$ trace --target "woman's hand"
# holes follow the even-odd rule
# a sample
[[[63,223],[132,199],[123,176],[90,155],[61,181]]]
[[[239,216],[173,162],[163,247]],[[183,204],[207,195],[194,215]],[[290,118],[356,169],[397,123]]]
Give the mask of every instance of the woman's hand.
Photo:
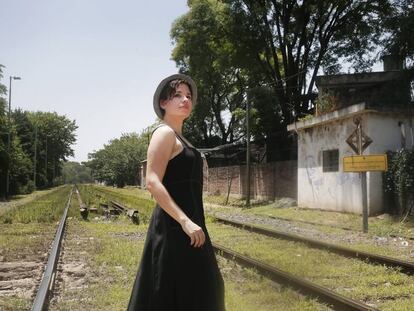
[[[189,219],[185,219],[187,220],[182,221],[181,225],[184,232],[190,237],[191,241],[191,245],[195,247],[201,247],[205,242],[205,235],[202,228]]]

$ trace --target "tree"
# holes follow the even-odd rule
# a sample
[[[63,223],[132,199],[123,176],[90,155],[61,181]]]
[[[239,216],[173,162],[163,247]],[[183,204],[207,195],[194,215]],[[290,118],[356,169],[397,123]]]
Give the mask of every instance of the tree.
[[[246,78],[244,73],[234,65],[235,48],[224,33],[229,29],[228,22],[228,7],[219,1],[201,0],[189,1],[190,11],[175,21],[171,31],[171,37],[176,44],[171,56],[176,62],[181,72],[190,74],[197,84],[199,91],[198,102],[192,115],[186,123],[184,129],[187,137],[193,142],[197,141],[197,147],[210,147],[240,140],[244,136],[243,121],[235,111],[245,106],[244,100],[246,85]]]
[[[61,175],[63,164],[69,156],[73,156],[73,151],[72,146],[76,139],[75,132],[77,128],[75,121],[70,120],[65,116],[58,115],[56,112],[24,112],[29,123],[25,122],[26,128],[21,124],[19,130],[26,147],[32,159],[34,158],[35,143],[36,145],[36,186],[41,187],[51,187],[54,183],[54,179]],[[27,120],[21,116],[21,112],[17,111],[12,116],[16,116],[16,120]],[[31,130],[31,136],[27,131]],[[29,145],[29,138],[31,143]]]
[[[384,17],[384,26],[388,33],[384,37],[383,43],[385,47],[384,54],[398,55],[403,59],[407,58],[412,61],[411,65],[413,65],[414,57],[414,36],[413,32],[414,26],[414,6],[412,0],[394,0],[393,2],[392,11]]]
[[[119,138],[111,140],[103,149],[88,154],[89,161],[84,164],[91,169],[93,178],[100,182],[104,182],[109,185],[115,185],[118,187],[123,187],[126,185],[136,185],[138,182],[137,178],[139,169],[142,161],[145,159],[148,139],[146,130],[139,135],[135,133],[124,134]]]
[[[336,0],[332,1],[254,0],[188,0],[190,11],[174,23],[171,34],[174,42],[173,58],[180,70],[193,76],[201,90],[200,105],[189,122],[194,128],[191,133],[208,145],[231,141],[227,133],[243,136],[243,111],[247,99],[252,103],[258,118],[253,124],[258,128],[252,130],[256,139],[264,136],[268,145],[277,146],[289,144],[294,146],[294,141],[289,142],[286,126],[295,120],[312,112],[312,101],[316,98],[315,87],[316,76],[321,73],[332,74],[344,70],[341,64],[346,64],[348,70],[368,71],[381,54],[387,42],[390,48],[404,46],[406,55],[412,55],[412,13],[413,9],[409,0]],[[228,112],[227,120],[235,120],[235,126],[223,127],[223,115]]]
[[[225,0],[231,9],[231,15],[234,20],[232,32],[239,43],[240,54],[245,56],[243,61],[240,65],[256,75],[262,75],[266,85],[272,89],[280,104],[281,123],[285,126],[293,121],[293,112],[297,117],[307,114],[309,110],[309,101],[314,90],[315,78],[322,68],[327,73],[335,73],[341,69],[340,62],[345,60],[357,71],[367,70],[376,58],[368,56],[378,47],[381,30],[381,17],[390,7],[388,1],[359,1],[353,0],[317,1],[236,0]]]
[[[0,132],[1,136],[0,143],[0,174],[1,178],[0,183],[0,196],[4,197],[7,191],[6,180],[7,174],[9,174],[9,194],[22,193],[27,193],[33,190],[29,175],[32,167],[32,163],[22,147],[18,133],[17,133],[15,124],[12,119],[8,123],[8,117],[6,114],[6,101],[3,96],[6,94],[7,90],[4,85],[0,84]],[[2,78],[2,67],[0,64],[0,78]],[[10,136],[10,149],[8,145],[9,134]]]
[[[83,162],[81,165],[81,163],[69,161],[70,162],[66,162],[63,164],[62,173],[63,183],[68,184],[72,184],[89,183],[93,182],[93,179],[91,173],[91,169],[87,167]]]

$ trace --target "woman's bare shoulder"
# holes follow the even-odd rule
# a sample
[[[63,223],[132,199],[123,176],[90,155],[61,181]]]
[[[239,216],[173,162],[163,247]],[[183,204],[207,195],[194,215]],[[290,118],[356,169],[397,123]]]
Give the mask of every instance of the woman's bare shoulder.
[[[151,141],[154,140],[155,140],[162,143],[168,143],[168,141],[171,145],[174,141],[175,143],[175,133],[173,129],[166,125],[160,125],[154,130],[152,134]]]

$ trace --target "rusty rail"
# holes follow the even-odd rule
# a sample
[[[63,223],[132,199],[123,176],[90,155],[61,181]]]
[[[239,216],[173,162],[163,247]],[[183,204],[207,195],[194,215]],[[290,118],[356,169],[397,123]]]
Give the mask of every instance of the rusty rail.
[[[375,308],[358,301],[346,297],[326,288],[278,269],[265,263],[256,260],[249,257],[233,251],[216,243],[212,243],[216,253],[228,259],[235,261],[243,266],[254,269],[263,275],[278,283],[290,286],[299,291],[305,295],[315,297],[322,302],[332,305],[337,310],[345,310],[349,311],[354,310],[368,310],[372,311],[379,310]]]
[[[331,227],[329,228],[339,229],[347,231],[358,231],[354,229],[349,227],[338,226],[330,224],[327,224],[309,221],[297,219],[293,219],[277,216],[268,215],[269,218],[281,220],[289,222],[296,222],[313,225],[320,226]],[[413,236],[391,234],[388,236],[395,238],[403,238],[409,240],[414,240]]]
[[[139,224],[139,214],[138,210],[132,209],[129,208],[118,202],[112,201],[110,201],[111,205],[127,215],[135,224]]]
[[[87,206],[83,202],[81,198],[79,190],[75,184],[75,190],[77,197],[79,205],[80,213],[83,219],[87,219],[89,212],[89,210]]]
[[[39,288],[32,307],[32,311],[40,311],[47,310],[48,306],[48,300],[51,289],[52,290],[55,279],[57,265],[60,253],[61,243],[62,240],[67,217],[68,210],[70,205],[73,192],[73,188],[72,188],[69,195],[64,211],[63,215],[59,224],[48,260]]]
[[[315,248],[321,249],[325,249],[337,254],[351,258],[354,258],[362,260],[367,260],[372,263],[381,264],[391,267],[396,267],[406,274],[414,274],[414,263],[386,256],[374,254],[345,247],[312,239],[293,234],[288,233],[272,229],[265,228],[254,225],[231,220],[219,217],[214,217],[221,223],[233,226],[257,233],[272,237],[280,238],[292,241],[305,243]]]

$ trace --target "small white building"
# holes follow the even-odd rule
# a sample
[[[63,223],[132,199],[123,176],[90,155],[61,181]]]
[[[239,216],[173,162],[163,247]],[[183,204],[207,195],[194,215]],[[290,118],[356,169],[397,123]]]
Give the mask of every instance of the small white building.
[[[391,71],[384,72],[327,76],[318,77],[317,84],[320,93],[327,92],[333,95],[340,105],[339,109],[316,117],[289,125],[287,130],[296,132],[298,136],[298,205],[310,208],[362,214],[362,195],[360,173],[344,173],[342,161],[344,156],[356,155],[346,141],[356,128],[355,121],[357,117],[361,122],[363,132],[373,141],[365,150],[363,154],[382,154],[388,151],[395,151],[401,148],[414,148],[414,112],[413,75],[408,79],[405,71]],[[378,214],[385,209],[383,197],[382,172],[367,172],[368,211],[370,215]],[[405,77],[401,81],[398,77]],[[407,94],[402,96],[400,92]]]

